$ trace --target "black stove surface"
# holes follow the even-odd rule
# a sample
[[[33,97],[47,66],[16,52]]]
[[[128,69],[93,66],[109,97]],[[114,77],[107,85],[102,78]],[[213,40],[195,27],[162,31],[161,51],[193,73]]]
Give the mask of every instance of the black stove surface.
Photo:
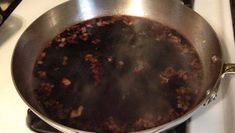
[[[29,110],[28,109],[27,116],[27,126],[33,131],[39,133],[59,133],[61,132],[57,130],[47,124],[43,121],[31,111]],[[161,133],[186,133],[187,129],[187,125],[189,121],[189,120],[173,128],[163,132]]]
[[[34,114],[32,111],[28,110],[27,115],[27,126],[33,131],[39,133],[59,133],[61,132],[57,130],[47,124]],[[187,133],[187,125],[189,121],[189,120],[169,130],[162,132],[163,133]],[[194,0],[180,0],[184,5],[190,8],[192,8],[194,3]]]
[[[39,118],[39,117],[35,115],[32,111],[28,110],[27,115],[26,122],[28,127],[33,131],[39,133],[59,133],[61,132],[57,130],[50,126]]]

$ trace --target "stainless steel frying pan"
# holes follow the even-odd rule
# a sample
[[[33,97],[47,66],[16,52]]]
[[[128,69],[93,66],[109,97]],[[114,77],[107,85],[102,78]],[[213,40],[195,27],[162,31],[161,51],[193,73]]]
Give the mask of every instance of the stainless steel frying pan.
[[[195,48],[199,55],[202,63],[204,75],[203,76],[203,83],[201,89],[201,94],[197,97],[201,99],[197,106],[181,117],[158,127],[146,130],[145,131],[153,132],[162,131],[174,126],[186,120],[190,117],[204,105],[210,102],[216,95],[219,82],[224,75],[235,71],[235,65],[231,64],[224,64],[223,57],[221,51],[221,47],[215,33],[211,27],[203,18],[193,11],[185,7],[175,0],[72,0],[56,7],[45,13],[29,26],[25,32],[23,33],[18,42],[15,49],[12,61],[12,75],[17,89],[22,98],[33,112],[50,125],[64,132],[85,132],[78,129],[73,129],[60,124],[48,118],[45,112],[40,107],[34,96],[33,91],[35,88],[36,83],[32,74],[35,61],[37,56],[47,43],[49,41],[56,35],[61,32],[67,27],[85,20],[101,16],[107,16],[120,14],[125,15],[139,16],[148,18],[155,20],[176,30],[189,40]]]

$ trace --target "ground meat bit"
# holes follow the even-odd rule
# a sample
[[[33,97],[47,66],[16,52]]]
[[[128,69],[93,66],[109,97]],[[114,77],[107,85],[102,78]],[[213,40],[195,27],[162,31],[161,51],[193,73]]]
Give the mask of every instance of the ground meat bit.
[[[57,71],[61,68],[57,67],[52,70]]]
[[[87,33],[81,33],[83,34],[79,35],[79,38],[84,41],[88,41],[89,37],[89,34]]]
[[[160,41],[162,39],[160,37],[156,37],[155,39],[156,41]]]
[[[107,121],[104,122],[104,128],[110,132],[117,133],[124,132],[122,131],[121,130],[121,129],[116,122],[115,122],[113,117],[109,117]]]
[[[124,23],[129,26],[133,25],[133,22],[127,19],[122,21],[124,22]]]
[[[163,84],[161,85],[166,84],[169,82],[169,78],[165,77],[164,75],[160,74],[159,76],[160,80],[160,84]]]
[[[54,87],[54,85],[50,83],[42,83],[41,85],[45,93],[46,91],[47,95],[48,93],[49,95]]]
[[[87,32],[86,27],[82,27],[81,30],[82,34],[83,33]]]
[[[43,61],[39,60],[38,59],[37,64],[41,65],[42,63],[43,65]]]
[[[100,72],[100,64],[98,60],[99,59],[97,59],[91,54],[86,54],[84,58],[86,60],[84,61],[89,61],[90,63],[90,68],[93,74],[93,78],[95,79],[96,83],[99,83],[101,79],[99,78],[101,77]]]
[[[85,37],[89,35],[88,33],[83,33],[82,35]]]
[[[61,82],[63,86],[67,87],[71,85],[71,81],[67,78],[63,78]]]
[[[189,91],[188,88],[184,87],[179,87],[181,88],[176,89],[176,93],[177,97],[176,96],[177,102],[177,106],[178,108],[183,110],[184,111],[188,110],[191,102],[190,103],[191,98],[188,94],[190,93],[190,89]]]
[[[173,42],[174,42],[174,46],[180,50],[181,52],[181,54],[194,53],[195,53],[187,44],[186,45],[184,41],[182,41],[182,39],[178,36],[174,35],[171,33],[168,34],[168,39]]]
[[[109,57],[107,58],[108,62],[112,62],[113,60],[113,58],[111,57]]]
[[[169,81],[171,77],[176,76],[180,79],[184,80],[185,81],[189,79],[189,74],[188,72],[184,70],[180,70],[176,71],[173,67],[167,67],[159,76],[160,80],[160,84],[167,84]]]
[[[179,95],[183,95],[188,92],[187,88],[183,87],[179,87],[181,88],[176,89],[176,94]]]
[[[163,71],[165,72],[162,72],[159,76],[161,85],[162,84],[167,84],[169,80],[172,76],[176,74],[176,70],[172,67],[168,67]]]
[[[136,67],[134,68],[134,72],[137,73],[147,68],[148,67],[148,63],[143,61],[137,61]]]
[[[69,57],[65,56],[64,55],[62,64],[63,66],[67,65],[68,58]]]
[[[57,35],[54,40],[55,41],[59,44],[59,43],[64,42],[67,40],[59,35]]]
[[[86,61],[93,62],[97,62],[98,60],[91,54],[86,54],[84,58]]]
[[[182,96],[178,96],[177,99],[177,104],[178,102],[177,106],[178,108],[184,110],[182,111],[187,111],[189,109],[190,103],[187,102]]]
[[[174,42],[174,44],[179,45],[181,45],[181,38],[178,36],[176,36],[171,33],[169,34],[168,35],[169,39],[168,37],[169,40]]]
[[[66,38],[67,42],[71,44],[76,44],[77,42],[77,34],[73,34],[73,35]]]
[[[179,70],[177,73],[178,77],[184,79],[182,80],[186,80],[190,77],[189,76],[188,72],[183,70]]]
[[[148,34],[145,32],[139,32],[138,35],[142,36],[146,36]]]
[[[97,26],[104,26],[102,22],[103,21],[98,21],[97,24]]]
[[[37,61],[41,61],[46,57],[46,53],[44,52],[42,52],[37,59]],[[39,62],[39,64],[40,64],[40,63]]]
[[[62,43],[66,42],[66,38],[61,38],[61,42],[64,42]]]
[[[40,56],[40,57],[44,58],[46,55],[45,51],[44,53],[43,51]]]
[[[90,24],[87,24],[86,27],[90,28],[94,27]]]
[[[167,76],[165,77],[170,77],[174,75],[176,72],[176,70],[172,67],[167,67],[163,73],[163,75]]]
[[[96,23],[98,27],[102,27],[107,25],[110,24],[109,22],[104,20],[103,22],[101,19]]]
[[[47,73],[44,71],[39,71],[37,72],[39,77],[42,78],[46,78],[47,77]]]
[[[122,66],[124,65],[124,61],[118,61],[118,63],[121,67]]]
[[[96,39],[92,41],[93,44],[97,44],[101,42],[101,40],[97,39]]]
[[[151,128],[155,126],[155,121],[156,121],[155,117],[151,114],[147,113],[146,112],[143,116],[138,119],[137,120],[134,124],[134,128],[135,126],[138,130],[139,127],[140,129],[145,128],[146,129],[147,128]]]
[[[70,118],[75,118],[81,116],[84,109],[85,108],[81,105],[76,109],[72,110],[70,113]]]
[[[166,121],[170,119],[171,120],[173,120],[175,116],[179,116],[182,115],[177,112],[176,111],[175,109],[171,109],[166,113],[168,113],[167,117],[165,117],[164,116],[163,121]]]
[[[65,47],[66,43],[62,42],[59,44],[60,49],[61,48]]]
[[[57,41],[58,47],[63,48],[66,44],[66,38],[63,38],[59,35],[58,35],[55,40],[56,43]]]

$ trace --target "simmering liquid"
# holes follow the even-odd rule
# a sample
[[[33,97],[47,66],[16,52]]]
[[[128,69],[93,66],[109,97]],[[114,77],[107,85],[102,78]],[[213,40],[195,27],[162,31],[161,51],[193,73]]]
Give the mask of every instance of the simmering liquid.
[[[98,132],[102,133],[109,132],[124,132],[137,131],[152,128],[168,122],[181,116],[194,107],[197,101],[195,98],[199,92],[202,76],[202,68],[199,57],[191,44],[181,35],[174,30],[157,22],[144,18],[128,16],[106,16],[82,22],[68,28],[64,31],[56,36],[39,55],[35,64],[34,71],[34,75],[41,82],[35,91],[35,95],[45,111],[50,118],[64,125],[82,130]]]

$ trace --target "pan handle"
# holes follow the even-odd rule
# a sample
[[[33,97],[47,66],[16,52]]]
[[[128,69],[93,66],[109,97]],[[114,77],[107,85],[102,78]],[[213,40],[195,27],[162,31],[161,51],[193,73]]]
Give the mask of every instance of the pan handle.
[[[232,75],[230,74],[235,75],[235,64],[231,63],[227,63],[223,65],[223,68],[221,78],[223,78],[227,75]]]
[[[209,96],[208,98],[203,105],[205,106],[209,104],[214,100],[216,99],[218,92],[219,86],[221,82],[221,80],[225,77],[229,75],[235,75],[235,64],[231,63],[226,63],[223,65],[222,74],[216,83],[213,89],[211,89],[207,91],[207,95]]]

